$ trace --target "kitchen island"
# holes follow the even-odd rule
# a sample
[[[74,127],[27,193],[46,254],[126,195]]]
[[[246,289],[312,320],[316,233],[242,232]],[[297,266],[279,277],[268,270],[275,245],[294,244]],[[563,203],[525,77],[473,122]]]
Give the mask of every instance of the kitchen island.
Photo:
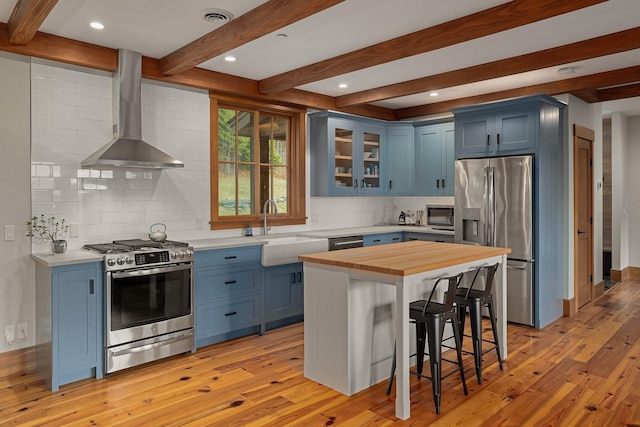
[[[350,396],[389,377],[395,339],[397,342],[396,417],[406,420],[410,415],[409,381],[410,351],[414,341],[409,321],[409,302],[426,298],[437,277],[468,271],[486,264],[500,263],[494,282],[496,314],[498,318],[498,332],[503,357],[507,357],[506,336],[506,256],[511,249],[419,241],[401,243],[303,255],[298,258],[304,262],[304,310],[305,314],[304,337],[304,376]]]

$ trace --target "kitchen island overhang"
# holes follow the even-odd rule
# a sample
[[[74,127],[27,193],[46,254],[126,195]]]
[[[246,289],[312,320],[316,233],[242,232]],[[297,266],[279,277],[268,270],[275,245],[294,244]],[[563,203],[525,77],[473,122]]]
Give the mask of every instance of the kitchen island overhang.
[[[389,377],[394,342],[396,338],[397,373],[396,416],[406,420],[410,415],[409,387],[410,343],[409,302],[423,298],[438,277],[468,271],[487,264],[500,263],[495,279],[494,291],[499,336],[503,358],[507,357],[506,334],[506,256],[511,250],[502,248],[418,241],[303,255],[298,258],[304,262],[304,301],[305,321],[304,328],[304,376],[350,396]]]

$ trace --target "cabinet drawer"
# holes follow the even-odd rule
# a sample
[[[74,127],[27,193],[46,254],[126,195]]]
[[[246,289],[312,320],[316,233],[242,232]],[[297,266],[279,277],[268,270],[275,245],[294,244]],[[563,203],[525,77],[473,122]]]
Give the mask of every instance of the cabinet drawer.
[[[261,300],[260,295],[252,295],[242,298],[228,299],[206,304],[201,304],[196,306],[196,327],[197,337],[204,337],[211,336],[235,330],[260,323],[261,315]]]
[[[202,269],[197,270],[195,276],[195,295],[197,303],[222,298],[228,298],[258,291],[260,282],[257,276],[257,267],[239,270],[237,269],[222,269],[218,268]]]
[[[261,255],[261,245],[251,246],[238,248],[220,249],[196,253],[195,262],[195,268],[231,265],[248,262],[259,262]]]

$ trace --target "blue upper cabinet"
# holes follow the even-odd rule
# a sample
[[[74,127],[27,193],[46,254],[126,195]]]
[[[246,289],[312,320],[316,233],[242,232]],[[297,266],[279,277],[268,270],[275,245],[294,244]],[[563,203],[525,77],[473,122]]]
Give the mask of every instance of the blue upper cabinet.
[[[385,153],[386,164],[385,185],[386,194],[393,195],[413,195],[414,185],[414,174],[413,163],[414,153],[414,129],[412,123],[406,124],[395,124],[387,126],[387,141]]]
[[[453,196],[454,192],[454,123],[440,123],[415,127],[415,171],[414,194],[424,196]]]
[[[474,157],[479,155],[486,156],[494,156],[532,152],[536,146],[536,128],[537,122],[536,107],[529,105],[521,105],[510,103],[509,105],[494,109],[490,111],[482,110],[475,110],[469,111],[467,107],[455,110],[456,158],[462,158],[467,156]]]
[[[384,125],[374,121],[325,111],[310,115],[311,155],[311,167],[312,171],[311,196],[338,196],[381,195],[384,191],[382,175],[385,167],[382,154],[386,142],[385,137],[386,133]]]

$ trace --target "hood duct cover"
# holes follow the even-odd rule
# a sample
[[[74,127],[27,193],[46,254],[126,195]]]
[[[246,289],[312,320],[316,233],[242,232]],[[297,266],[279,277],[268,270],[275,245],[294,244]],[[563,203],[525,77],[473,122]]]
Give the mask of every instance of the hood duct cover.
[[[81,162],[82,168],[107,169],[118,167],[143,168],[158,169],[184,167],[184,163],[177,160],[141,139],[142,133],[141,84],[142,57],[140,53],[119,49],[118,69],[113,74],[113,104],[114,140],[109,143]]]

